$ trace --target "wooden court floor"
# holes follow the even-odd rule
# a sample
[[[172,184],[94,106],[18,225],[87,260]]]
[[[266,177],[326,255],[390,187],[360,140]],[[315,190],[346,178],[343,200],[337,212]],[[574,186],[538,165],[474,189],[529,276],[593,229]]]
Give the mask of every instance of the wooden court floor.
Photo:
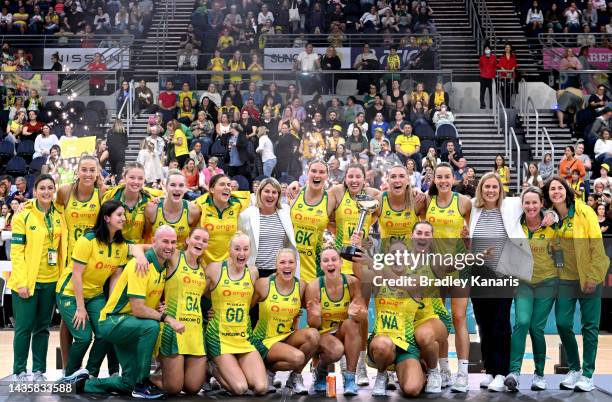
[[[608,334],[601,334],[599,338],[598,352],[597,357],[595,374],[612,374],[612,335]],[[0,354],[3,358],[0,359],[0,379],[12,373],[13,356],[12,349],[12,345],[14,332],[11,330],[2,330],[0,333]],[[546,335],[547,347],[547,358],[545,370],[546,374],[554,374],[554,365],[558,363],[559,355],[558,351],[559,339],[558,335]],[[47,357],[47,365],[48,373],[52,373],[55,369],[56,365],[55,358],[55,352],[56,348],[59,344],[59,334],[57,330],[52,330],[49,345],[49,351]],[[531,355],[531,343],[529,337],[527,339],[526,355],[522,369],[522,373],[533,373],[534,367],[533,361]],[[451,357],[450,362],[453,372],[457,370],[454,349],[454,335],[450,334],[450,340]],[[582,353],[582,337],[577,334],[577,342]],[[471,335],[473,341],[477,340],[476,335]],[[105,361],[102,367],[104,371],[107,367]],[[31,361],[28,365],[28,370],[31,370]],[[374,370],[370,368],[372,376],[374,374]],[[55,377],[52,374],[48,377]]]

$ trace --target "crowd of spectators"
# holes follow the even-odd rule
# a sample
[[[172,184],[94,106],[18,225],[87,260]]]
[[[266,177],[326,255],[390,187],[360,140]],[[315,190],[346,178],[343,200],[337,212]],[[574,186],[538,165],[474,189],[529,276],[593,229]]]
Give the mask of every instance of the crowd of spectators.
[[[97,0],[21,0],[17,1],[5,1],[1,7],[0,16],[0,33],[9,34],[56,35],[60,41],[65,41],[73,35],[81,36],[86,43],[87,37],[93,34],[131,34],[139,37],[152,23],[154,5],[152,0],[144,0],[125,2],[114,0],[103,1]]]
[[[594,46],[612,49],[612,3],[605,0],[590,0],[570,2],[562,2],[551,0],[539,1],[521,1],[521,11],[524,19],[526,32],[529,36],[536,37],[541,33],[580,33],[585,35],[568,36],[557,39],[565,46]],[[593,33],[606,34],[596,38]]]

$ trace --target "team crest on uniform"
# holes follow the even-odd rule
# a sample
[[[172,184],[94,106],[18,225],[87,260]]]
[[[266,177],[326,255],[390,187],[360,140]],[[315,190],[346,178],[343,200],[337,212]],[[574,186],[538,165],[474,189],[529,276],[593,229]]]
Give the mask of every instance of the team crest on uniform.
[[[329,302],[325,301],[327,302],[324,302],[324,307],[329,307]]]
[[[321,210],[317,210],[316,213],[318,215],[322,215],[322,211]]]
[[[36,226],[30,226],[30,230],[34,231],[35,229],[36,231]]]
[[[75,201],[73,201],[72,206],[75,207],[77,206],[77,202]]]
[[[89,208],[91,209],[95,209],[97,206],[98,205],[91,203],[93,204],[89,204]]]
[[[224,281],[225,286],[226,285],[229,284],[229,280],[227,279],[225,280]]]
[[[299,203],[301,204],[298,204],[298,208],[303,208],[303,204]]]
[[[243,283],[243,287],[249,287],[250,285],[251,284],[247,281],[246,281],[244,282]]]
[[[272,297],[273,300],[277,300],[278,299],[278,295],[274,294]]]

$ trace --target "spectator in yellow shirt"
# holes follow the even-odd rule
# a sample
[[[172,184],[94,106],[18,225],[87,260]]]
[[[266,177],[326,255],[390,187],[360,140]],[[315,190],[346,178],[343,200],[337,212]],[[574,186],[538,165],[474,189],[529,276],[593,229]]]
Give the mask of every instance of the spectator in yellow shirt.
[[[421,166],[422,161],[422,157],[420,153],[420,141],[419,137],[413,134],[413,128],[410,123],[406,123],[403,128],[403,132],[395,140],[395,150],[401,161],[405,164],[408,159],[413,159],[416,165],[417,166]]]

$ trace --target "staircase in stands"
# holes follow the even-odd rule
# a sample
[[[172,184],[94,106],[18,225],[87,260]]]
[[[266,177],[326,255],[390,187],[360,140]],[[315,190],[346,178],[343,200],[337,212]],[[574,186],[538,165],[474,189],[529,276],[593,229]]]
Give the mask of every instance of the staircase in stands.
[[[505,0],[485,0],[490,17],[494,28],[498,43],[497,53],[498,57],[503,53],[503,47],[506,42],[510,43],[514,49],[517,57],[518,69],[524,76],[530,77],[539,78],[538,69],[534,55],[529,47],[523,27],[521,23],[520,15],[517,11],[513,2]]]
[[[487,172],[492,170],[496,155],[505,153],[503,135],[498,135],[493,115],[489,113],[457,113],[455,116],[455,124],[460,134],[460,140],[462,148],[462,152],[467,161],[468,166],[473,167],[478,177]],[[516,174],[515,166],[511,166],[511,191],[515,190],[513,186],[515,182]]]
[[[177,63],[177,51],[179,46],[180,38],[186,31],[188,25],[191,21],[191,15],[195,6],[194,0],[171,0],[166,10],[166,2],[162,0],[157,2],[151,27],[145,39],[136,40],[134,44],[132,69],[135,70],[136,79],[144,78],[148,80],[157,81],[157,71],[164,70],[176,69]],[[164,41],[165,45],[162,42],[165,18],[167,21],[167,36]],[[171,11],[174,4],[174,12]],[[166,11],[169,15],[166,19]]]
[[[542,127],[546,128],[553,144],[555,151],[553,156],[555,165],[556,168],[564,153],[564,148],[568,145],[572,145],[575,143],[568,128],[559,128],[558,121],[556,113],[549,110],[538,110],[539,118],[539,129],[542,133]],[[535,142],[536,140],[534,127],[529,132],[525,134],[525,141],[532,147],[532,154],[535,154]],[[547,140],[544,139],[544,153],[550,152],[550,146]],[[524,116],[519,115],[520,120],[524,128],[525,126],[525,120]],[[535,118],[531,117],[531,126],[535,127]],[[542,158],[538,155],[536,162],[540,162]]]
[[[479,51],[476,47],[474,38],[470,27],[464,1],[433,0],[429,0],[428,3],[434,12],[433,17],[437,32],[442,36],[442,48],[440,52],[441,67],[444,69],[453,69],[453,81],[477,81],[479,76],[478,71],[478,63]]]

